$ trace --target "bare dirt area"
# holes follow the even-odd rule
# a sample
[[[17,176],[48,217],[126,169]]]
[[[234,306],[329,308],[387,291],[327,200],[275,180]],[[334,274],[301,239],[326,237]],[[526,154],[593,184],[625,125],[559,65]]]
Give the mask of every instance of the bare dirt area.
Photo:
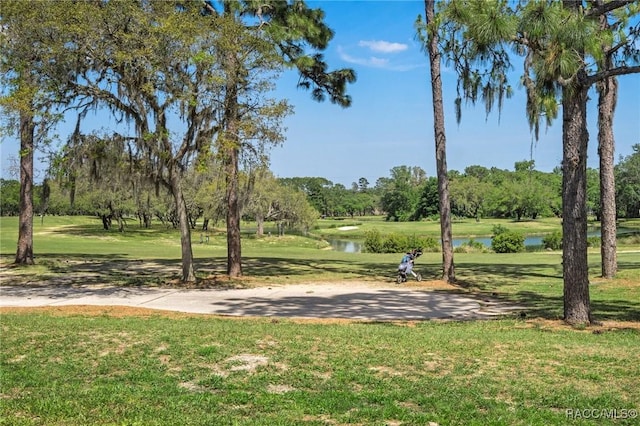
[[[136,307],[118,306],[99,306],[77,305],[71,306],[41,307],[0,307],[0,314],[10,313],[29,314],[40,314],[45,313],[54,316],[104,316],[120,318],[121,317],[143,317],[160,316],[174,318],[184,318],[194,316],[193,314]]]

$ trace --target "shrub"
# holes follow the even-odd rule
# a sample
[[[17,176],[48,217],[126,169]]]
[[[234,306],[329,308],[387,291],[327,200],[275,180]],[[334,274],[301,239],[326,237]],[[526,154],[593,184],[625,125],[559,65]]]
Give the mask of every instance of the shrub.
[[[422,239],[422,243],[420,246],[423,250],[425,252],[440,252],[441,250],[441,245],[440,241],[432,237],[425,237]]]
[[[542,241],[544,248],[552,250],[558,250],[562,248],[562,232],[558,230],[549,235],[545,236]]]
[[[440,247],[438,241],[431,237],[419,237],[415,235],[407,236],[395,233],[383,235],[377,230],[366,231],[363,247],[365,252],[376,253],[404,253],[416,248],[420,248],[424,251],[439,251]]]
[[[627,235],[620,238],[620,242],[623,244],[635,245],[640,244],[640,233],[636,233],[628,235]]]
[[[406,242],[405,251],[417,248],[421,248],[425,252],[436,252],[440,251],[440,245],[439,241],[432,237],[420,237],[415,235],[408,236]]]
[[[506,230],[508,231],[502,231],[496,235],[492,239],[492,249],[497,253],[513,253],[522,252],[525,250],[525,246],[524,241],[525,239],[523,235],[517,232]]]
[[[500,224],[499,224],[492,226],[492,232],[494,236],[495,236],[499,235],[503,233],[510,232],[509,229],[504,226]]]
[[[466,245],[474,249],[479,250],[484,250],[485,246],[482,242],[476,241],[472,238],[470,238],[468,242],[467,242],[462,245]]]
[[[466,253],[481,252],[485,252],[486,248],[484,244],[471,238],[468,242],[463,243],[459,246],[453,250],[457,253]]]
[[[601,245],[601,238],[596,236],[592,236],[594,237],[588,237],[587,240],[587,246],[590,247],[600,247]]]
[[[380,233],[376,228],[365,232],[364,248],[366,252],[375,253],[381,253],[383,245],[382,237]]]
[[[407,237],[399,234],[388,234],[383,238],[382,245],[382,253],[398,253],[407,251],[408,243]]]

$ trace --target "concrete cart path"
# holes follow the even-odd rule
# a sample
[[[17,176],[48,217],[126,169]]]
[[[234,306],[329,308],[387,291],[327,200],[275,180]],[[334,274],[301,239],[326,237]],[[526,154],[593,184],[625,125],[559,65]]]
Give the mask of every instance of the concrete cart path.
[[[82,287],[38,286],[33,287],[15,286],[0,286],[0,307],[28,307],[86,305],[138,307],[192,313],[237,316],[309,318],[341,318],[367,320],[465,319],[486,318],[513,312],[519,308],[445,291],[427,291],[404,288],[400,286],[380,288],[359,284],[344,283],[340,284],[308,284],[262,287],[246,289],[209,289],[195,290],[139,287],[86,286]]]

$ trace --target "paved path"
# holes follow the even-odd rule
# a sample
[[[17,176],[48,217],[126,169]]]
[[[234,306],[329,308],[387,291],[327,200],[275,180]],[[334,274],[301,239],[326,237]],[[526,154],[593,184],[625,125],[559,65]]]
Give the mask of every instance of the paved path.
[[[28,287],[20,286],[0,286],[0,307],[30,307],[75,305],[130,306],[193,313],[241,316],[313,318],[345,318],[369,320],[411,320],[445,318],[463,319],[486,318],[511,312],[517,308],[445,291],[424,291],[398,287],[380,288],[357,284],[304,284],[297,285],[262,287],[247,289],[216,289],[192,290],[157,288],[143,288],[100,286],[73,287],[47,286]]]

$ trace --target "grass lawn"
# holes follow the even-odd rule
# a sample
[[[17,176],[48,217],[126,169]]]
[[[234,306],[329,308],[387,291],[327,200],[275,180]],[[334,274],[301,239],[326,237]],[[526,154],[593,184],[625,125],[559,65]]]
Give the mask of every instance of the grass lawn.
[[[409,235],[429,236],[440,239],[440,225],[438,221],[400,222],[386,221],[383,217],[377,216],[375,217],[356,217],[352,219],[325,219],[319,220],[314,232],[327,237],[353,239],[364,239],[366,232],[375,229],[384,234],[395,233]],[[540,218],[542,219],[517,221],[505,219],[484,219],[478,222],[473,219],[458,219],[452,221],[452,232],[454,238],[471,237],[491,237],[494,225],[502,225],[512,230],[521,232],[528,235],[545,235],[561,229],[561,221],[557,218]]]
[[[584,329],[569,328],[558,321],[562,314],[561,252],[543,252],[512,254],[456,253],[457,292],[468,292],[526,305],[526,315],[487,321],[368,322],[236,319],[103,307],[0,310],[0,425],[208,425],[215,424],[288,425],[292,424],[461,425],[638,424],[637,411],[640,407],[640,244],[636,237],[619,240],[619,272],[616,280],[599,279],[599,249],[589,250],[592,312],[604,324]],[[177,285],[180,255],[179,236],[171,229],[142,230],[132,223],[124,233],[103,230],[94,218],[45,218],[34,223],[35,268],[9,267],[16,249],[17,219],[0,217],[0,284],[8,285],[51,283],[64,286],[74,282],[122,285]],[[226,251],[222,232],[212,232],[208,243],[199,244],[199,231],[192,235],[200,285],[250,286],[277,283],[368,281],[392,283],[398,254],[336,253],[321,239],[296,236],[254,238],[247,235],[243,241],[244,280],[224,281]],[[439,253],[424,253],[416,267],[429,279],[439,279]],[[402,223],[398,232],[426,233],[420,222],[415,230]],[[342,226],[366,227],[345,222],[339,227],[320,225],[323,235]],[[457,236],[484,235],[480,227]],[[538,234],[546,223],[531,225]],[[640,221],[624,224],[640,228]]]
[[[7,425],[204,425],[245,424],[249,425],[332,424],[393,425],[461,424],[467,425],[638,424],[631,417],[640,406],[639,329],[622,326],[579,331],[540,320],[528,321],[425,322],[405,323],[325,322],[256,319],[248,320],[152,313],[123,316],[123,312],[96,307],[93,311],[67,313],[63,311],[8,313],[2,315],[2,350],[0,360],[2,370],[0,424]],[[577,410],[591,417],[598,415],[597,421],[571,418]],[[608,418],[616,410],[617,419]]]

